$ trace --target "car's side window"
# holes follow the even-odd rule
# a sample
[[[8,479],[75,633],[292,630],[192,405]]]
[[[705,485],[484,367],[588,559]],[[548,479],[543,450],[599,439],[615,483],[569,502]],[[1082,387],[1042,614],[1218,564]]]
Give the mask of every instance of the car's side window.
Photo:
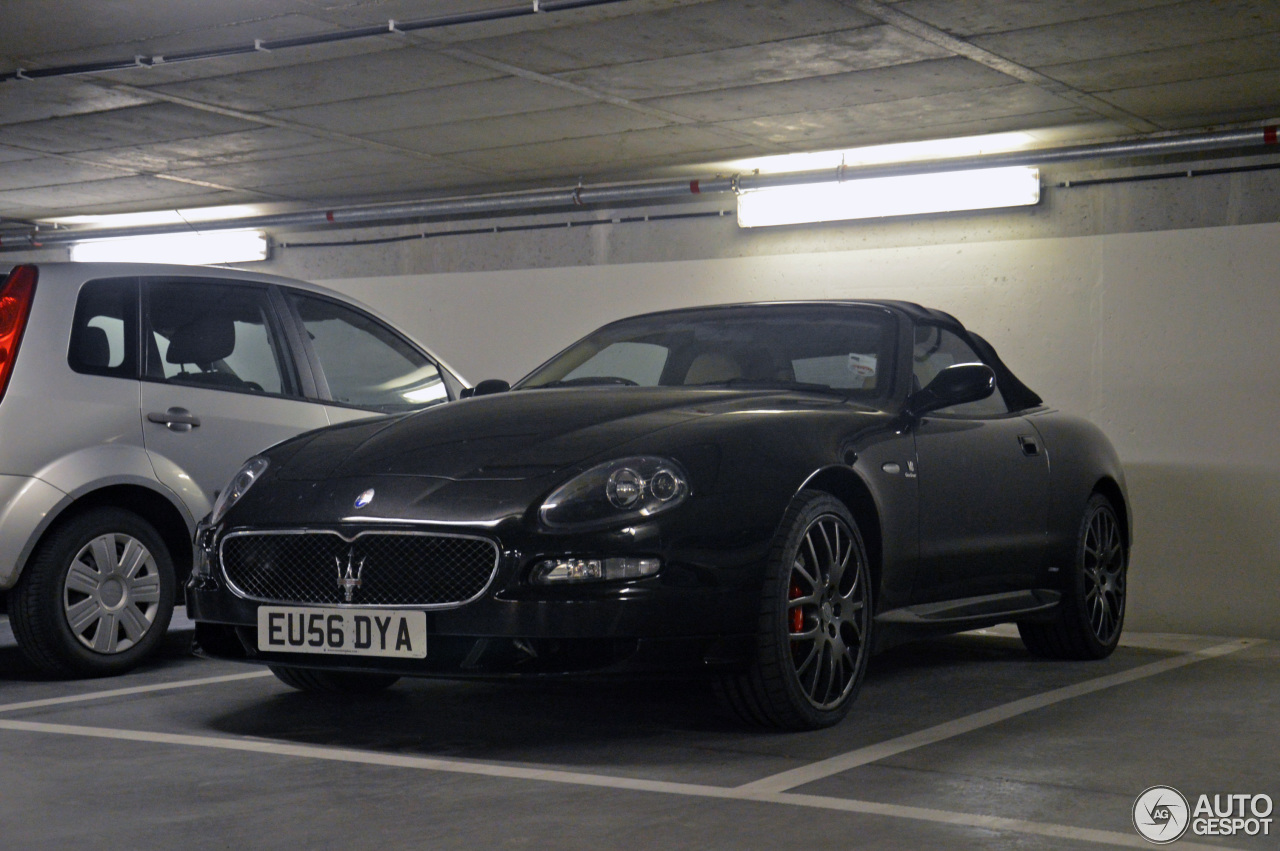
[[[87,282],[81,289],[75,310],[68,354],[68,364],[78,373],[133,378],[137,377],[137,342],[138,290],[136,280],[129,279],[104,279]]]
[[[927,386],[941,371],[954,364],[979,363],[984,362],[965,341],[951,331],[937,326],[919,325],[915,331],[913,354],[913,382],[916,390]],[[1008,407],[998,387],[993,394],[985,399],[938,410],[935,414],[968,417],[989,416],[1008,413]]]
[[[333,400],[341,404],[387,411],[407,410],[448,400],[448,392],[438,367],[407,341],[365,313],[328,299],[290,291],[287,295],[301,319]]]
[[[259,286],[190,281],[158,280],[148,282],[146,289],[144,337],[147,349],[145,374],[148,379],[243,392],[294,395],[291,371],[286,368],[266,287]]]

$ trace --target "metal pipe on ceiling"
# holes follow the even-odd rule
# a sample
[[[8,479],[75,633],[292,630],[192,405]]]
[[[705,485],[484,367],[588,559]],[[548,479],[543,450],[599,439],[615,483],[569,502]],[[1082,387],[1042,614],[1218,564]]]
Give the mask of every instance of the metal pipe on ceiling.
[[[236,229],[291,229],[330,226],[367,226],[433,218],[546,212],[597,206],[680,200],[695,196],[735,193],[783,186],[856,180],[862,178],[1014,166],[1027,166],[1144,156],[1187,155],[1222,150],[1246,150],[1278,146],[1276,125],[1253,128],[912,162],[859,166],[775,174],[742,174],[695,179],[678,179],[436,199],[244,217],[191,224],[180,223],[132,227],[35,229],[0,236],[0,252],[98,239],[183,232]]]
[[[305,46],[324,44],[472,23],[477,23],[621,2],[626,0],[532,0],[525,5],[451,14],[411,21],[390,20],[383,24],[273,39],[257,39],[249,43],[166,54],[138,55],[128,58],[35,69],[19,68],[13,71],[0,74],[0,82],[20,80],[31,81],[42,79],[153,67],[177,63],[204,60]]]
[[[1184,156],[1218,150],[1243,149],[1277,145],[1277,129],[1274,125],[1254,128],[1109,142],[1053,148],[1006,152],[915,162],[904,162],[839,168],[840,180],[1019,166],[1042,166],[1082,161],[1157,156]],[[740,180],[742,190],[830,181],[832,177],[829,169],[824,171],[745,177]]]

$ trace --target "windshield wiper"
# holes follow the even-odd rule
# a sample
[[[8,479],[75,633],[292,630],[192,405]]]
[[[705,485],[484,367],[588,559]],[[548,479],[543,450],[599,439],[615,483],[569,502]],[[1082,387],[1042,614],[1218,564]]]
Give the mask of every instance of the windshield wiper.
[[[626,378],[614,376],[581,376],[576,378],[556,380],[537,386],[542,387],[557,387],[605,385],[638,386],[637,382]]]
[[[736,388],[797,390],[802,391],[844,395],[849,392],[848,388],[837,388],[824,384],[793,381],[781,379],[769,380],[761,380],[741,378],[733,378],[720,381],[708,382],[692,386],[702,387],[711,386],[723,386]]]

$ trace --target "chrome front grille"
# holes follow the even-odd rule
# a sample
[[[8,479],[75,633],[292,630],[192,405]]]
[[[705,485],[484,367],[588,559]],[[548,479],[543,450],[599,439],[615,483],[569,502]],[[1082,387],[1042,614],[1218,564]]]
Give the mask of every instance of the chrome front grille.
[[[489,585],[497,568],[500,552],[495,541],[473,536],[395,531],[367,531],[348,538],[332,530],[233,532],[222,540],[219,550],[223,574],[234,591],[242,597],[264,602],[332,605],[443,607],[462,605],[479,597]]]

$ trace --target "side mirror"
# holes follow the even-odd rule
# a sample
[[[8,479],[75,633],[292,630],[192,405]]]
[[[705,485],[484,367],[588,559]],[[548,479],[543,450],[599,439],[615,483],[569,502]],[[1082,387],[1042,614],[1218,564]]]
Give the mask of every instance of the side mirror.
[[[507,381],[499,379],[488,379],[480,382],[473,388],[464,388],[460,394],[460,398],[468,398],[510,391],[510,385]]]
[[[908,397],[905,408],[906,413],[916,417],[935,410],[985,399],[996,390],[996,377],[994,371],[985,364],[969,363],[950,366],[938,373],[928,386]]]

